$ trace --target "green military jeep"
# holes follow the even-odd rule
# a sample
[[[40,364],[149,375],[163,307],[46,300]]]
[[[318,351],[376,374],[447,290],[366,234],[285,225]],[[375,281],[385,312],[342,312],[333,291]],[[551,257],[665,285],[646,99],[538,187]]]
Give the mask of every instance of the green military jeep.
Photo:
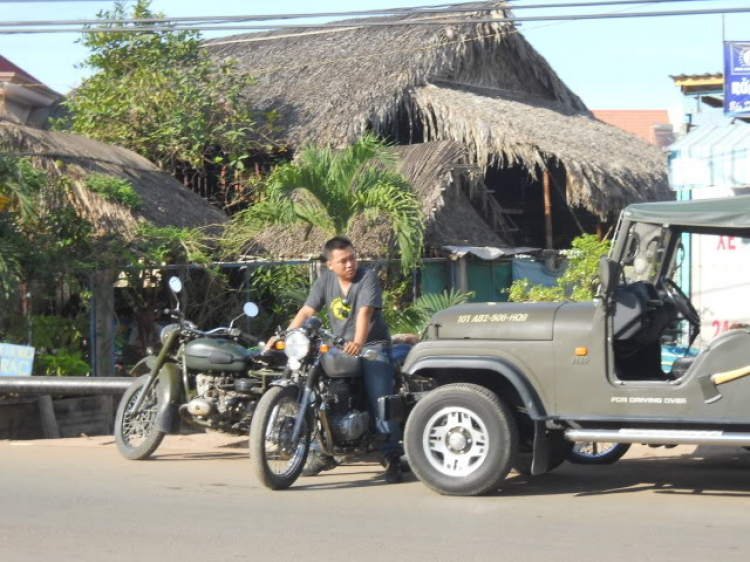
[[[710,340],[698,356],[679,358],[668,373],[661,368],[661,340],[681,324],[690,345],[700,332],[701,316],[675,280],[684,260],[684,234],[750,238],[750,195],[728,198],[629,205],[621,215],[610,256],[601,258],[599,296],[591,303],[479,303],[455,307],[436,314],[431,320],[427,340],[413,347],[402,369],[418,399],[408,418],[404,434],[405,449],[415,474],[431,489],[447,495],[477,495],[497,489],[510,470],[540,475],[561,464],[575,442],[674,444],[750,445],[750,329],[731,329]]]

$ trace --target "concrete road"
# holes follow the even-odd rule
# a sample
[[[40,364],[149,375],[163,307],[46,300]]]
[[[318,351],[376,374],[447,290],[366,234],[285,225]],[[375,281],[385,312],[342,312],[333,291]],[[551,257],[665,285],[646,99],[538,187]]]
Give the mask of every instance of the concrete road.
[[[750,555],[750,453],[740,449],[699,449],[684,447],[669,450],[636,447],[615,466],[590,468],[566,464],[547,476],[532,478],[512,476],[496,495],[479,498],[454,498],[437,496],[412,477],[400,485],[386,485],[379,476],[380,466],[369,464],[347,466],[314,478],[303,478],[288,492],[271,492],[259,486],[250,473],[244,441],[220,436],[194,435],[169,437],[152,461],[134,462],[120,458],[110,438],[20,442],[0,441],[0,562],[41,561],[230,561],[235,560],[324,561],[471,560],[630,561],[747,560]]]

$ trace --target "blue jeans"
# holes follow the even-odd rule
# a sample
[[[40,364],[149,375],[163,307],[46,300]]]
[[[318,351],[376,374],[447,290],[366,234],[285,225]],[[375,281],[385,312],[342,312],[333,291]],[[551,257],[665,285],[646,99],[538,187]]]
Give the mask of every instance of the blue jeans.
[[[376,447],[383,456],[393,453],[403,454],[400,443],[401,433],[401,423],[392,421],[388,422],[378,418],[378,399],[383,396],[393,395],[394,391],[394,369],[390,347],[382,344],[365,345],[362,351],[362,356],[369,350],[375,351],[375,356],[367,359],[362,359],[362,363],[366,397],[369,412],[375,420],[375,434],[388,434],[387,439],[375,441]]]

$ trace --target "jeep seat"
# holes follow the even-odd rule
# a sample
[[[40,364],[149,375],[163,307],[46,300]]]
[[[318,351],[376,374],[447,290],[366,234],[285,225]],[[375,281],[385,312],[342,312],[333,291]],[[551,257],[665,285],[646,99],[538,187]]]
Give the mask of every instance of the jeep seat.
[[[696,360],[697,356],[686,356],[684,357],[680,357],[675,360],[673,364],[670,372],[670,376],[675,380],[680,379],[690,368]]]

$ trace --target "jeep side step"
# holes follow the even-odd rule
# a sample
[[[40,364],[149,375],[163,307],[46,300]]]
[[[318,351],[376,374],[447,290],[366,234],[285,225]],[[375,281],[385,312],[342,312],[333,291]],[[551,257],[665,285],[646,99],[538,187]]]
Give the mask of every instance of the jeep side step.
[[[750,433],[730,433],[722,431],[698,430],[667,430],[645,429],[598,430],[580,429],[569,429],[565,431],[565,439],[574,442],[636,443],[643,444],[670,445],[690,444],[697,445],[750,446]]]

